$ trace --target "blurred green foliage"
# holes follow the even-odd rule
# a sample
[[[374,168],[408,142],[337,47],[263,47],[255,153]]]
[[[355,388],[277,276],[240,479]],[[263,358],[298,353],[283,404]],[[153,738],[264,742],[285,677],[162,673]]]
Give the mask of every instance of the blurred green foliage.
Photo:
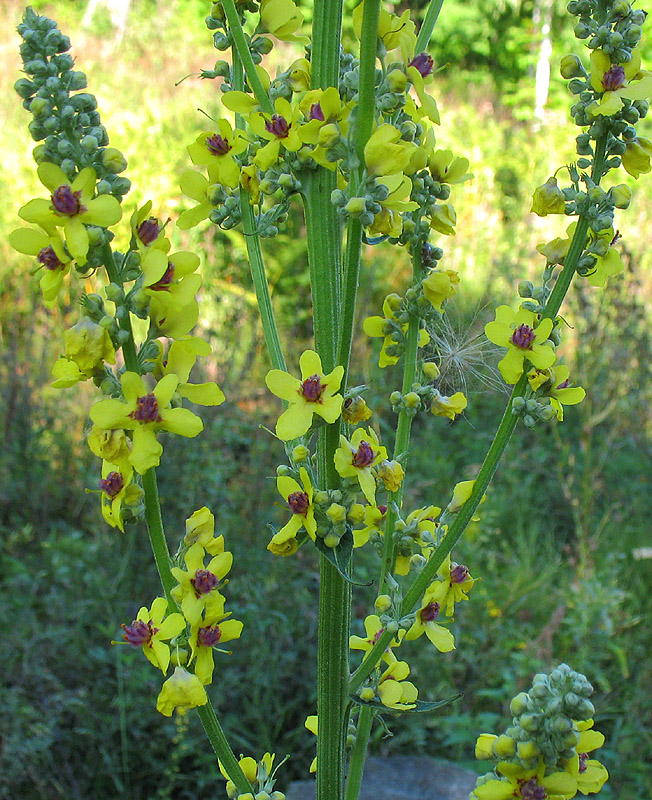
[[[652,569],[649,547],[651,440],[651,265],[643,233],[652,215],[652,184],[642,176],[632,209],[620,218],[628,272],[616,278],[604,293],[581,286],[569,296],[564,356],[589,396],[579,407],[568,409],[564,426],[517,432],[476,524],[455,555],[481,579],[455,619],[457,650],[445,656],[415,645],[407,653],[423,698],[438,699],[463,691],[463,699],[435,715],[391,719],[389,739],[378,729],[374,746],[382,753],[417,752],[472,763],[475,736],[502,729],[509,699],[537,671],[563,659],[588,675],[596,687],[597,727],[608,735],[603,757],[612,775],[601,796],[622,800],[651,796],[652,722],[648,663]],[[108,644],[159,589],[143,527],[129,527],[125,536],[103,526],[93,494],[99,471],[83,442],[92,387],[57,392],[48,387],[50,369],[61,348],[63,326],[76,320],[79,285],[53,313],[43,310],[29,266],[5,244],[20,205],[40,190],[31,164],[26,117],[11,89],[19,68],[14,29],[20,4],[12,2],[2,7],[0,156],[12,168],[0,173],[0,188],[7,201],[0,208],[0,536],[1,705],[5,722],[0,737],[0,799],[53,800],[119,797],[128,800],[214,799],[217,768],[194,716],[166,721],[153,709],[160,678],[138,653]],[[272,424],[277,408],[261,386],[267,365],[241,233],[197,229],[183,234],[173,230],[175,247],[201,249],[203,260],[202,332],[213,342],[214,357],[204,371],[222,384],[230,403],[202,413],[207,429],[197,440],[167,440],[160,478],[164,517],[173,549],[192,510],[209,504],[236,558],[228,596],[246,627],[212,691],[237,752],[293,754],[283,776],[305,777],[315,740],[303,727],[305,716],[316,711],[313,691],[318,572],[315,554],[306,548],[292,559],[273,559],[265,549],[268,522],[281,522],[273,476],[282,451],[259,426]],[[451,389],[466,388],[471,402],[466,417],[450,425],[439,419],[416,419],[405,509],[447,501],[454,482],[474,476],[506,401],[496,382],[496,356],[479,335],[495,304],[513,301],[517,282],[542,268],[534,245],[562,233],[563,219],[534,219],[528,213],[532,188],[573,155],[573,129],[567,124],[562,83],[553,76],[551,106],[532,146],[533,67],[539,50],[532,3],[454,2],[445,4],[433,49],[439,63],[450,62],[436,89],[443,120],[439,143],[471,158],[475,181],[457,188],[458,236],[446,244],[446,266],[460,270],[463,283],[438,335]],[[216,58],[201,22],[206,0],[134,1],[125,39],[115,46],[106,16],[97,17],[98,30],[81,31],[85,2],[33,3],[39,10],[56,16],[73,39],[80,67],[88,73],[114,145],[126,152],[135,186],[130,205],[151,197],[161,216],[175,217],[185,202],[176,190],[178,174],[190,165],[182,145],[191,142],[205,124],[196,107],[214,114],[216,85],[191,77]],[[310,339],[310,299],[301,219],[297,212],[267,250],[267,265],[282,334],[292,362]],[[360,291],[361,316],[378,312],[385,293],[404,288],[408,267],[401,254],[379,247],[367,249]],[[380,410],[400,375],[375,368],[370,343],[362,336],[354,342],[355,380],[369,384],[369,405]],[[551,7],[556,58],[571,44],[561,3]],[[375,574],[373,555],[363,553],[357,571],[362,580]],[[391,435],[393,420],[381,409],[377,422],[385,436]],[[356,619],[369,612],[364,591],[357,596]]]

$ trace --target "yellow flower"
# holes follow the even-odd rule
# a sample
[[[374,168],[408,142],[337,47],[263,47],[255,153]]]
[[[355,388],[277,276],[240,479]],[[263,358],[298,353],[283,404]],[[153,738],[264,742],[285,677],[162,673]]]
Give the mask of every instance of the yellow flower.
[[[297,152],[303,145],[299,133],[300,125],[299,118],[300,110],[298,105],[292,106],[285,98],[279,97],[274,104],[275,113],[270,115],[262,112],[255,112],[250,115],[249,121],[251,129],[258,137],[267,140],[267,144],[257,151],[252,162],[263,171],[268,169],[277,162],[282,148],[291,152]]]
[[[270,543],[276,546],[282,545],[289,540],[294,539],[299,530],[303,527],[314,541],[317,527],[314,516],[313,495],[313,488],[307,470],[302,466],[299,471],[302,486],[290,476],[278,476],[277,481],[277,489],[286,502],[293,515],[283,528],[274,535]]]
[[[106,430],[97,425],[93,425],[88,435],[87,441],[91,452],[98,457],[124,468],[129,466],[129,460],[131,452],[124,430],[117,429],[113,430]]]
[[[82,317],[78,323],[64,332],[65,350],[65,355],[58,360],[53,367],[52,373],[56,379],[52,385],[56,388],[69,387],[103,372],[102,366],[105,361],[110,364],[115,364],[115,351],[107,329],[95,323],[87,317]]]
[[[537,187],[534,193],[531,211],[542,217],[551,214],[565,214],[565,201],[562,192],[558,187],[556,178],[552,176],[541,186]]]
[[[408,327],[409,322],[399,326],[395,312],[400,308],[402,299],[399,295],[394,293],[386,296],[383,305],[383,316],[375,316],[367,317],[363,323],[363,331],[372,338],[383,337],[383,343],[379,358],[379,367],[384,368],[397,363],[400,357],[388,354],[388,349],[395,345],[392,333],[400,329],[404,334]],[[430,337],[425,329],[420,329],[419,334],[418,346],[422,347],[429,343]]]
[[[375,505],[375,490],[376,482],[372,469],[387,457],[386,447],[380,445],[377,437],[372,428],[366,431],[360,427],[353,432],[350,443],[344,436],[340,436],[340,444],[334,455],[335,468],[342,478],[355,478],[359,483],[361,489],[367,500],[371,505]]]
[[[442,395],[436,390],[434,390],[430,410],[433,415],[447,418],[453,420],[465,410],[467,406],[467,400],[465,396],[462,392],[456,392],[450,397]]]
[[[388,51],[400,47],[404,62],[408,60],[409,54],[414,52],[416,41],[415,24],[410,18],[410,12],[406,9],[400,17],[388,11],[381,7],[379,15],[378,32],[378,37]],[[358,4],[353,12],[353,23],[355,35],[360,39],[361,35],[363,4]]]
[[[211,183],[218,183],[231,188],[236,187],[239,182],[240,168],[234,157],[246,151],[249,143],[240,130],[234,130],[226,119],[220,119],[216,121],[217,131],[207,131],[200,134],[194,143],[187,148],[194,165],[208,167]]]
[[[380,464],[378,471],[378,475],[386,490],[390,492],[397,492],[402,484],[405,473],[400,463],[395,460],[389,461],[384,459]]]
[[[263,28],[282,41],[307,43],[307,37],[295,33],[301,26],[304,18],[298,8],[292,0],[261,0],[260,7],[260,17]]]
[[[473,177],[468,171],[470,164],[468,158],[454,156],[451,150],[435,150],[430,156],[428,163],[429,169],[433,178],[440,183],[453,184],[460,183],[469,180]]]
[[[409,665],[404,661],[393,661],[385,670],[381,677],[376,691],[383,705],[393,709],[404,710],[413,708],[418,695],[418,690],[412,683],[406,680],[410,673]]]
[[[577,782],[573,777],[565,772],[555,772],[545,777],[545,766],[541,760],[537,768],[532,770],[527,770],[517,764],[504,762],[499,763],[495,769],[508,780],[490,780],[475,788],[469,800],[509,800],[529,796],[553,797],[557,800],[569,800],[577,793]]]
[[[135,506],[139,504],[143,495],[143,489],[132,481],[133,470],[130,464],[116,465],[103,459],[102,468],[102,477],[98,484],[101,491],[101,511],[106,522],[112,527],[118,527],[124,534],[124,524],[122,512],[122,505]]]
[[[176,375],[180,381],[175,392],[180,396],[187,399],[193,403],[208,406],[216,406],[222,404],[225,400],[225,396],[221,389],[212,381],[199,384],[189,382],[189,377],[198,357],[208,357],[212,351],[210,345],[204,340],[198,337],[185,337],[173,341],[169,347],[166,361],[160,360],[154,373],[157,378],[172,374]]]
[[[526,309],[515,311],[505,304],[496,308],[496,320],[485,325],[485,334],[490,341],[502,347],[508,347],[507,352],[498,365],[505,381],[510,384],[516,384],[524,370],[524,363],[526,359],[539,369],[545,369],[553,365],[556,359],[556,354],[552,348],[544,344],[552,332],[553,324],[552,319],[544,319],[537,325],[536,314]]]
[[[434,206],[430,213],[431,218],[430,227],[435,230],[444,235],[455,235],[455,227],[457,220],[455,209],[451,204],[439,203]]]
[[[428,593],[432,595],[433,599],[437,600],[447,616],[453,617],[455,603],[468,600],[468,593],[476,581],[471,577],[467,567],[452,561],[449,553],[437,572],[441,579],[428,586]]]
[[[187,314],[186,309],[197,307],[195,297],[201,285],[201,276],[195,273],[200,261],[196,254],[188,252],[177,252],[170,255],[159,249],[150,249],[141,262],[141,267],[143,274],[143,287],[150,300],[150,318],[161,331],[172,338],[179,338],[189,331],[196,322],[197,316],[193,313]]]
[[[390,124],[382,124],[376,128],[365,145],[364,151],[365,163],[368,174],[376,177],[393,175],[403,172],[408,165],[416,148],[415,144],[403,140],[399,129]]]
[[[554,368],[551,387],[545,392],[550,398],[551,405],[556,410],[558,421],[563,421],[563,406],[568,405],[574,405],[580,403],[585,398],[586,394],[585,390],[581,387],[577,386],[573,386],[569,379],[570,373],[569,368],[565,365],[559,365]]]
[[[436,622],[441,608],[441,603],[434,599],[435,595],[430,586],[423,598],[421,606],[417,612],[415,621],[405,635],[406,641],[417,639],[424,633],[434,646],[441,652],[449,652],[455,648],[455,641],[451,632]]]
[[[170,246],[169,240],[165,238],[165,225],[161,225],[157,217],[149,216],[152,206],[152,200],[146,202],[143,206],[133,212],[130,221],[133,239],[140,253],[143,254],[151,247],[165,251],[169,250]]]
[[[67,247],[72,257],[82,264],[86,263],[86,258],[90,245],[90,240],[85,225],[93,225],[107,227],[116,223],[120,220],[122,213],[119,201],[111,195],[103,195],[93,198],[97,177],[95,171],[90,167],[84,168],[71,183],[61,168],[53,163],[42,162],[37,170],[40,181],[52,192],[50,200],[35,199],[29,202],[19,210],[19,216],[27,222],[36,223],[52,236],[56,227],[63,227]]]
[[[651,168],[652,146],[652,141],[643,137],[636,137],[630,141],[626,142],[626,148],[625,152],[622,156],[622,165],[628,173],[637,179],[641,173],[645,173],[649,172]]]
[[[434,308],[441,314],[443,313],[443,303],[455,294],[456,288],[460,281],[458,273],[453,270],[432,270],[422,282],[423,292],[425,296]]]
[[[575,723],[580,732],[579,740],[575,748],[576,755],[564,763],[564,768],[577,782],[578,789],[583,795],[598,793],[608,778],[608,771],[599,761],[587,758],[590,752],[603,746],[605,739],[603,734],[592,729],[593,725],[593,719]]]
[[[276,434],[282,441],[289,441],[305,434],[311,426],[313,414],[320,416],[328,423],[334,423],[341,414],[343,399],[342,395],[336,393],[340,387],[344,371],[343,366],[337,366],[328,376],[323,373],[321,360],[318,354],[311,350],[307,350],[300,356],[301,381],[287,373],[277,369],[272,369],[265,378],[266,384],[272,393],[289,403],[289,407],[280,416],[276,425]]]
[[[182,667],[177,666],[172,676],[164,682],[157,699],[157,710],[164,715],[170,717],[176,708],[181,716],[189,709],[204,705],[209,701],[204,687],[199,678]]]
[[[349,398],[344,401],[342,413],[342,417],[344,421],[350,424],[356,424],[360,422],[368,420],[372,416],[373,412],[367,405],[363,397],[359,395],[353,398]]]
[[[172,596],[180,605],[184,616],[191,626],[196,625],[205,609],[207,617],[219,616],[223,611],[225,601],[219,590],[225,583],[224,579],[230,570],[233,562],[232,553],[225,551],[214,556],[205,568],[204,563],[205,549],[200,543],[194,543],[186,552],[184,556],[186,571],[176,566],[171,569],[172,574],[179,583],[172,591]]]
[[[145,606],[140,609],[135,620],[129,625],[122,625],[123,631],[123,640],[133,646],[142,646],[145,655],[151,663],[165,674],[169,665],[170,657],[169,646],[163,641],[171,639],[179,634],[187,626],[183,617],[180,613],[172,613],[164,619],[167,609],[167,599],[160,597],[154,600],[149,611]]]
[[[162,447],[156,439],[156,432],[160,430],[167,431],[191,438],[199,434],[203,428],[203,423],[197,416],[187,409],[168,407],[178,384],[178,378],[174,375],[166,375],[152,391],[148,390],[140,375],[132,372],[124,372],[121,379],[124,400],[112,399],[102,400],[94,405],[89,412],[92,420],[96,425],[107,430],[133,430],[133,447],[128,460],[137,472],[142,474],[152,467],[159,466]]]
[[[594,49],[591,54],[591,85],[596,92],[603,93],[600,101],[590,105],[587,109],[588,116],[612,116],[618,113],[623,106],[624,98],[631,101],[647,99],[652,93],[652,74],[641,70],[641,57],[637,50],[633,52],[631,60],[623,64],[612,63],[611,56],[602,49]]]
[[[362,650],[365,654],[369,653],[380,637],[385,630],[385,628],[377,615],[373,614],[366,617],[364,623],[366,638],[360,637],[356,635],[351,635],[349,639],[349,645],[350,649]],[[399,646],[405,634],[405,630],[399,630],[396,638],[392,639],[382,655],[382,660],[389,664],[393,663],[397,660],[391,649]]]
[[[210,614],[206,613],[206,618],[197,620],[191,627],[190,638],[191,655],[189,663],[196,657],[195,674],[205,686],[211,683],[214,669],[214,663],[213,648],[219,643],[225,643],[240,637],[243,627],[243,622],[228,618],[230,613],[218,613],[214,612]]]
[[[195,226],[207,218],[214,207],[209,198],[213,185],[205,176],[192,170],[188,170],[182,173],[180,180],[180,188],[182,193],[196,201],[197,205],[182,212],[177,221],[177,226],[182,230],[187,230]]]
[[[403,213],[415,210],[418,206],[417,202],[409,200],[412,189],[411,179],[401,173],[397,174],[378,177],[377,183],[386,187],[389,193],[385,200],[378,200],[382,210],[376,214],[371,224],[366,229],[369,236],[389,236],[393,238],[400,237],[403,227]]]
[[[215,518],[211,511],[206,507],[202,507],[196,511],[186,520],[183,544],[189,547],[198,542],[206,551],[212,555],[217,555],[224,552],[225,543],[222,535],[214,537]]]
[[[13,231],[8,237],[10,245],[19,252],[28,255],[34,256],[45,271],[40,280],[40,286],[46,307],[52,308],[63,286],[64,277],[68,272],[72,258],[65,249],[63,241],[56,231],[48,234],[36,229],[23,228]]]

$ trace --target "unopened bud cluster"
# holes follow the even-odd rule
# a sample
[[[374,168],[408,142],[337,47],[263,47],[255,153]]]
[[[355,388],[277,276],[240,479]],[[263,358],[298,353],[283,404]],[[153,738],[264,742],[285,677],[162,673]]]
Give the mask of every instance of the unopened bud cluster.
[[[32,113],[33,118],[29,125],[30,134],[35,141],[44,142],[35,149],[34,156],[37,163],[48,162],[60,165],[69,178],[85,167],[93,167],[99,179],[97,190],[99,194],[111,194],[120,200],[129,190],[131,181],[118,175],[127,168],[126,160],[118,150],[108,147],[108,135],[101,123],[95,96],[82,90],[87,84],[85,73],[75,70],[72,56],[67,52],[70,48],[70,39],[59,31],[54,21],[27,10],[17,30],[24,40],[19,49],[28,78],[19,78],[14,88],[23,100],[23,106]]]

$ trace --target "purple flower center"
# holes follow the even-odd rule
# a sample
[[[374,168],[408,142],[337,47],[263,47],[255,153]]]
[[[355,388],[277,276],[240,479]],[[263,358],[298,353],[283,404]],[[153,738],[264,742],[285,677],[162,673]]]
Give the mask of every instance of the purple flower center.
[[[218,134],[214,134],[207,137],[205,143],[207,148],[212,155],[219,156],[226,155],[232,148],[228,141]]]
[[[161,422],[162,418],[159,413],[158,401],[154,393],[150,393],[137,399],[136,409],[128,415],[137,422]]]
[[[168,262],[166,270],[159,280],[155,283],[146,288],[156,291],[170,291],[171,286],[174,281],[175,267],[172,262]]]
[[[219,580],[215,574],[205,569],[198,569],[195,574],[195,577],[189,581],[194,589],[197,597],[203,594],[207,594],[218,586]]]
[[[47,269],[53,271],[61,268],[64,266],[51,246],[47,246],[38,252],[37,260]]]
[[[64,185],[57,188],[51,196],[52,202],[54,209],[58,214],[66,216],[74,216],[84,210],[80,200],[81,196],[81,191],[73,192],[70,186]]]
[[[579,765],[578,772],[581,774],[585,772],[588,768],[586,762],[590,756],[587,752],[578,754],[579,761]]]
[[[310,121],[315,119],[321,121],[325,121],[325,117],[321,106],[319,102],[312,104],[310,111],[309,117]]]
[[[408,66],[416,68],[420,75],[425,78],[432,73],[434,63],[432,58],[427,52],[423,52],[418,54],[409,62]]]
[[[462,583],[468,579],[469,575],[469,571],[467,567],[463,565],[456,564],[450,572],[450,577],[451,583]]]
[[[222,634],[220,626],[216,624],[208,627],[199,628],[197,637],[197,641],[200,646],[212,647],[220,641]]]
[[[379,511],[380,511],[382,516],[386,516],[385,515],[387,512],[387,506],[385,505],[381,505],[377,506],[377,507]]]
[[[522,800],[546,800],[547,796],[545,788],[541,786],[536,778],[532,778],[521,785],[521,796]]]
[[[320,402],[322,393],[326,387],[322,386],[320,377],[318,374],[314,374],[303,381],[300,389],[300,393],[308,402]]]
[[[122,475],[116,471],[112,471],[107,476],[107,477],[99,481],[99,488],[112,499],[118,495],[124,486],[124,481]]]
[[[289,494],[287,501],[289,507],[294,514],[305,515],[310,507],[310,501],[307,493],[301,491],[297,491]]]
[[[369,443],[365,441],[361,441],[357,450],[353,457],[352,462],[353,466],[360,468],[365,468],[372,464],[375,456],[374,452]]]
[[[625,72],[623,67],[619,65],[614,65],[603,75],[603,86],[605,91],[615,91],[623,87],[625,83]]]
[[[618,242],[622,235],[621,235],[619,230],[617,230],[610,244],[610,247],[612,247]]]
[[[440,608],[440,604],[434,601],[429,603],[419,612],[419,616],[422,623],[428,622],[432,622],[436,620],[438,616]]]
[[[147,644],[158,631],[159,629],[153,627],[151,622],[145,622],[141,620],[135,620],[129,625],[122,625],[123,631],[123,639],[128,643],[134,646],[141,646]]]
[[[536,337],[533,329],[525,323],[521,323],[515,330],[510,340],[518,349],[529,350]]]
[[[158,237],[161,229],[158,221],[155,217],[151,217],[137,225],[136,232],[143,245],[148,246],[154,242]]]
[[[556,388],[557,389],[564,389],[569,387],[570,383],[570,379],[566,379],[566,380],[559,384]]]
[[[270,120],[265,122],[266,130],[278,138],[286,138],[289,133],[290,126],[286,120],[280,115],[272,115]]]

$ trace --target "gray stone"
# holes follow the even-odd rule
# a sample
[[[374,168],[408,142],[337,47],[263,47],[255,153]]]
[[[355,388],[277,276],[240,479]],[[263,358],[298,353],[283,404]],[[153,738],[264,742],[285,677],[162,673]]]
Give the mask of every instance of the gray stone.
[[[415,756],[406,756],[376,757],[372,756],[367,759],[360,793],[359,800],[467,800],[469,794],[475,786],[476,774],[449,761],[427,757]],[[315,800],[315,780],[293,782],[286,793],[287,800]]]

